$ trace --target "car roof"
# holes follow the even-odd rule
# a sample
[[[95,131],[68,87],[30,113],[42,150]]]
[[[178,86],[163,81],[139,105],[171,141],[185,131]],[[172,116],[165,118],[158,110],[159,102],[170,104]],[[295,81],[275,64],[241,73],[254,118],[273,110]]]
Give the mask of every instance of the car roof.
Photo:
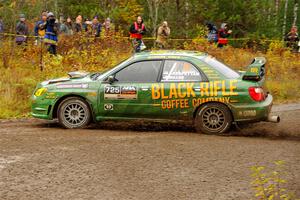
[[[177,57],[181,58],[186,57],[190,57],[197,58],[202,57],[202,58],[207,56],[208,54],[201,52],[196,51],[178,50],[154,50],[150,51],[142,51],[144,52],[134,54],[133,57],[136,59],[147,59],[160,58]]]

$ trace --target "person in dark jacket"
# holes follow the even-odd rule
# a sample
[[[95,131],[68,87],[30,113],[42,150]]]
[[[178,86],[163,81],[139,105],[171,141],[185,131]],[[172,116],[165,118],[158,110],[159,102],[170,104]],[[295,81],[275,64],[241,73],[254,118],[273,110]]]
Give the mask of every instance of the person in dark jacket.
[[[137,21],[132,24],[130,28],[130,36],[132,40],[133,38],[133,44],[135,52],[139,52],[144,49],[143,48],[144,44],[142,40],[143,35],[146,33],[146,29],[141,16],[138,16],[137,19]]]
[[[76,17],[75,26],[75,32],[78,33],[82,31],[82,17],[83,16],[79,15]]]
[[[20,17],[20,21],[17,23],[16,28],[16,35],[17,33],[16,39],[16,43],[19,45],[28,43],[27,42],[27,37],[29,34],[29,29],[25,21],[26,21],[25,15],[23,14],[21,14]]]
[[[41,25],[46,22],[47,18],[47,12],[43,12],[41,18],[41,20],[36,23],[34,29],[34,35],[37,37],[35,41],[35,45],[37,45],[41,40],[41,38],[44,38],[45,34],[45,30],[43,30],[40,28],[40,24]]]
[[[228,25],[226,23],[222,23],[221,26],[221,28],[218,32],[218,47],[221,48],[224,46],[226,46],[228,43],[228,37],[231,35],[232,31],[230,30],[228,30]]]
[[[91,32],[91,28],[92,22],[87,18],[86,18],[82,25],[82,30],[88,34],[88,36]]]
[[[286,46],[292,49],[292,51],[297,52],[300,50],[299,47],[299,36],[297,31],[297,27],[296,26],[292,26],[292,27],[289,33],[285,36],[285,41],[287,42]]]
[[[4,25],[1,15],[0,18],[0,33],[4,33]]]
[[[92,35],[96,37],[100,37],[102,26],[97,17],[95,17],[92,21],[91,30],[92,28]]]
[[[54,21],[56,21],[54,14],[51,12],[50,11],[47,15],[47,21],[43,24],[41,25],[41,29],[43,29],[46,31],[45,34],[44,40],[45,44],[49,45],[48,52],[51,54],[56,55],[57,53],[56,51],[58,39],[58,35],[59,29],[58,24]]]
[[[68,17],[65,23],[66,27],[67,25],[68,31],[67,35],[73,35],[74,33],[74,25],[72,21],[71,17]]]
[[[214,44],[212,43],[217,43],[218,41],[218,32],[217,28],[213,23],[209,22],[206,24],[208,32],[207,39],[209,43]]]

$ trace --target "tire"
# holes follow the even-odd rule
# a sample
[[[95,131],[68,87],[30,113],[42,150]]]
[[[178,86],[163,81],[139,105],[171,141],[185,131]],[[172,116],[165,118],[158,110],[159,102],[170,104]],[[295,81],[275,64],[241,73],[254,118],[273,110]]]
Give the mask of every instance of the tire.
[[[226,132],[230,129],[232,122],[232,116],[230,111],[227,106],[224,105],[219,103],[209,103],[200,107],[197,111],[196,116],[194,122],[197,133],[198,132],[206,134],[221,134]]]
[[[76,97],[71,97],[67,98],[61,102],[58,108],[58,113],[57,113],[59,124],[65,128],[72,129],[76,129],[85,128],[90,123],[91,119],[91,112],[89,106],[86,101],[80,98]]]

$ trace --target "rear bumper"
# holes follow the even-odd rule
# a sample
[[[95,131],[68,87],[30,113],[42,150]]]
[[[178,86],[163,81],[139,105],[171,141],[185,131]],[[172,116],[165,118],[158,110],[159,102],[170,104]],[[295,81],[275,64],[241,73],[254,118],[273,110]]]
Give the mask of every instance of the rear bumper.
[[[265,101],[261,102],[256,102],[252,104],[244,104],[230,105],[232,106],[232,110],[234,121],[239,122],[251,122],[268,121],[269,114],[270,114],[273,102],[273,96],[269,94]]]

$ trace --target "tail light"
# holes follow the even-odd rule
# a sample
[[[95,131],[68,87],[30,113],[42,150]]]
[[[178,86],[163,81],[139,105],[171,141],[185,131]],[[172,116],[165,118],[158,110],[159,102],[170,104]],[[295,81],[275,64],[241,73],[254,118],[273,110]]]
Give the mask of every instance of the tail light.
[[[264,101],[265,99],[265,94],[263,88],[259,87],[251,87],[248,89],[249,93],[249,94],[254,101]]]

